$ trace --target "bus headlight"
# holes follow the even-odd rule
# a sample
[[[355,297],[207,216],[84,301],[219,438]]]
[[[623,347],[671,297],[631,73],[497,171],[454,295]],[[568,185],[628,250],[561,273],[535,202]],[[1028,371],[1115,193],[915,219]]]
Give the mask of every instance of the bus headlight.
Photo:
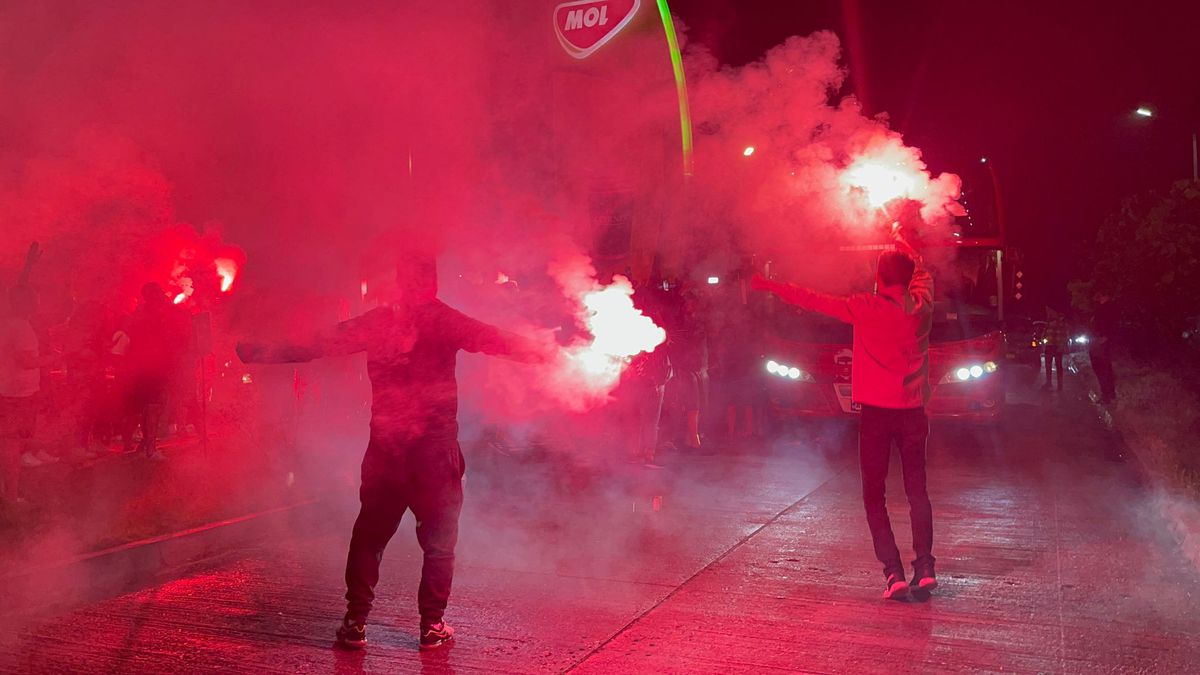
[[[945,384],[957,382],[966,382],[980,379],[990,374],[995,373],[999,366],[993,361],[987,361],[981,363],[965,364],[956,368],[951,369],[940,379],[939,384]]]
[[[797,367],[780,363],[773,360],[766,361],[766,369],[768,373],[778,376],[784,379],[789,379],[794,381],[809,382],[814,382],[813,377],[807,372]]]

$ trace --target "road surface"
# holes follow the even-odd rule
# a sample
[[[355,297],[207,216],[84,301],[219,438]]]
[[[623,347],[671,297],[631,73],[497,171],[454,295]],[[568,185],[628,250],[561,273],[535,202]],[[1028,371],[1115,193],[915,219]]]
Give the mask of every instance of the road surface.
[[[457,575],[448,619],[460,632],[452,648],[427,655],[417,652],[415,597],[420,556],[407,518],[387,553],[365,654],[330,649],[342,608],[342,564],[355,506],[352,494],[243,522],[254,536],[167,571],[124,594],[93,593],[72,607],[6,621],[0,641],[0,672],[574,672],[583,673],[880,672],[1195,672],[1200,655],[1200,576],[1175,546],[1118,441],[1102,429],[1073,381],[1065,395],[1037,394],[1032,370],[1010,370],[1011,414],[999,430],[935,425],[928,455],[941,586],[928,601],[881,601],[882,575],[873,556],[860,501],[852,424],[806,425],[766,447],[698,457],[672,457],[661,472],[627,467],[576,485],[518,466],[500,488],[482,489],[469,476]],[[889,480],[893,523],[903,550],[911,539],[898,473]],[[89,584],[64,571],[62,584]],[[221,537],[220,527],[195,537]]]

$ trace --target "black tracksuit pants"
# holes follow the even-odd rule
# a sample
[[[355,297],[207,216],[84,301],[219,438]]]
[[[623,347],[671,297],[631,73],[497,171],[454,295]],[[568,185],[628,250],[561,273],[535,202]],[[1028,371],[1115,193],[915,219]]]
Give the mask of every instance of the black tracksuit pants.
[[[418,593],[418,606],[423,628],[442,621],[451,590],[459,516],[463,500],[462,480],[465,462],[454,436],[397,441],[373,430],[362,466],[361,509],[353,528],[346,569],[348,617],[364,623],[371,609],[384,548],[396,531],[406,510],[411,510],[416,520],[416,537],[425,555]]]
[[[863,405],[860,423],[860,460],[864,505],[876,555],[884,567],[885,576],[894,573],[903,575],[903,568],[885,503],[885,486],[893,444],[898,446],[902,465],[904,485],[910,508],[913,544],[916,555],[914,569],[935,563],[932,551],[933,528],[931,504],[927,493],[926,470],[926,443],[928,436],[928,422],[924,408],[906,409],[888,409]]]

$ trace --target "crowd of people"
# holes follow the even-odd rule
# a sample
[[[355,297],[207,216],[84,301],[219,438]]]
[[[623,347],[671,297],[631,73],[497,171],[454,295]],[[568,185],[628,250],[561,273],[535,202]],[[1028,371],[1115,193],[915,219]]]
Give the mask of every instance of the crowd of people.
[[[136,453],[152,462],[165,459],[158,446],[159,436],[178,430],[196,429],[199,392],[195,388],[192,330],[188,313],[171,302],[161,284],[149,283],[142,288],[137,308],[122,316],[95,302],[76,303],[63,318],[39,311],[38,296],[29,284],[20,282],[3,293],[0,305],[0,462],[4,502],[21,504],[20,472],[48,464],[86,462],[108,453]]]
[[[760,415],[764,392],[759,371],[763,352],[759,298],[746,294],[748,279],[738,275],[731,279],[714,278],[713,283],[685,280],[680,283],[654,278],[636,290],[634,304],[666,331],[667,339],[664,347],[634,358],[614,395],[622,421],[621,428],[629,430],[629,461],[659,469],[658,451],[664,449],[703,454],[711,451],[716,436],[729,440],[747,439],[761,434]]]

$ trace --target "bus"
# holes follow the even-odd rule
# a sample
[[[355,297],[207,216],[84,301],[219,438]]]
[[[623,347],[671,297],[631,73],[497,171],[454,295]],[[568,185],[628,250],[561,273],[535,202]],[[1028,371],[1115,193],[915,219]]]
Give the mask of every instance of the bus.
[[[996,240],[955,240],[951,243],[921,250],[934,279],[935,302],[930,344],[930,382],[933,394],[926,408],[930,417],[994,423],[1002,417],[1006,400],[1001,366],[1007,350],[1004,329],[1005,250]],[[767,395],[768,415],[777,420],[793,417],[838,417],[856,415],[861,409],[850,386],[853,369],[852,326],[772,299],[768,304],[761,373]],[[806,279],[804,271],[773,269],[769,274],[835,293],[871,292],[879,252],[890,245],[844,247],[820,252],[824,268],[838,270],[836,288],[823,287],[819,278]]]

